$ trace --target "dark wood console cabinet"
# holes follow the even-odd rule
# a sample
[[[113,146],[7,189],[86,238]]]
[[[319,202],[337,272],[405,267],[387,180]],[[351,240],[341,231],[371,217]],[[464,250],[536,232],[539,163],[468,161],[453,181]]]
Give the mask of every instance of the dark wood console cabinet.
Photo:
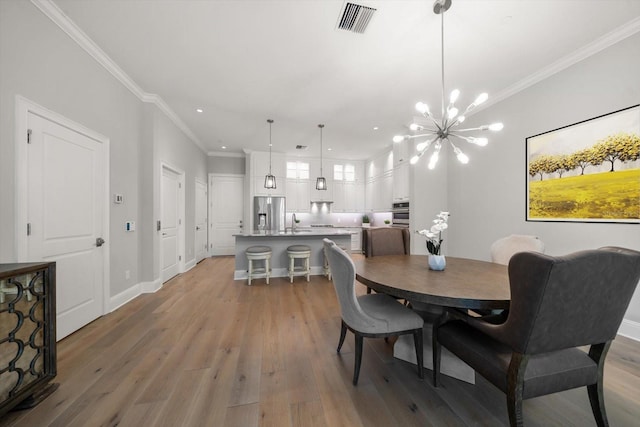
[[[55,276],[56,264],[52,262],[35,263],[0,264],[0,416],[13,409],[32,407],[55,390],[58,385],[49,383],[56,375],[56,313]]]

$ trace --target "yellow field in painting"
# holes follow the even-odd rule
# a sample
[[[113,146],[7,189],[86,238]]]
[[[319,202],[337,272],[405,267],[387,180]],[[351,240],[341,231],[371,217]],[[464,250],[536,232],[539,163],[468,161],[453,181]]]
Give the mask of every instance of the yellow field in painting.
[[[554,219],[636,219],[640,218],[640,169],[628,170],[552,179],[529,182],[529,218]]]

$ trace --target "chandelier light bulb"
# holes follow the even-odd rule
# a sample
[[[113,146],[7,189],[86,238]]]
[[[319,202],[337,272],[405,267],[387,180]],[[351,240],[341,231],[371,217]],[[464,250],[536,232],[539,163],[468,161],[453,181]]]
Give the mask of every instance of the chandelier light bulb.
[[[430,113],[428,105],[422,102],[417,102],[419,103],[416,103],[415,107],[417,111],[424,115],[429,115]]]
[[[467,164],[469,161],[469,159],[459,148],[454,146],[454,152],[456,155],[458,160],[463,164]]]
[[[455,118],[458,113],[458,109],[454,107],[448,109],[448,118],[451,119]]]
[[[488,139],[483,137],[479,138],[476,138],[472,137],[470,142],[471,142],[479,146],[486,146],[488,143]]]
[[[488,129],[492,131],[499,131],[503,129],[504,127],[503,123],[496,123],[489,125]]]
[[[408,127],[413,131],[416,131],[422,128],[420,125],[413,123]]]
[[[393,142],[395,143],[399,143],[403,141],[404,141],[405,137],[400,135],[397,135],[393,137]]]
[[[424,152],[429,146],[431,142],[432,141],[426,141],[416,145],[416,150],[419,152]]]
[[[439,154],[438,152],[434,152],[430,158],[429,164],[428,165],[428,169],[433,170],[435,167],[437,163],[439,158]]]
[[[450,99],[450,104],[454,104],[457,100],[460,94],[460,92],[458,89],[454,89],[451,93],[450,96],[449,101]]]
[[[487,101],[488,97],[488,94],[486,93],[481,93],[476,99],[473,103],[476,107],[477,106]]]
[[[466,118],[464,115],[460,115],[457,119],[457,122],[460,123],[464,122]]]
[[[420,157],[419,155],[414,155],[410,160],[410,164],[415,165],[418,161]]]

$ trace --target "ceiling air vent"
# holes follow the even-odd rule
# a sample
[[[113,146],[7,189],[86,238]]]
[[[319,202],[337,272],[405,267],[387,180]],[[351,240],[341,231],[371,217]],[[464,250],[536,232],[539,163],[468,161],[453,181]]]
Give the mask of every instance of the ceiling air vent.
[[[296,145],[296,149],[299,150],[306,150],[308,147],[309,146],[301,145]]]
[[[376,9],[369,7],[349,2],[346,3],[337,28],[358,33],[364,33]]]

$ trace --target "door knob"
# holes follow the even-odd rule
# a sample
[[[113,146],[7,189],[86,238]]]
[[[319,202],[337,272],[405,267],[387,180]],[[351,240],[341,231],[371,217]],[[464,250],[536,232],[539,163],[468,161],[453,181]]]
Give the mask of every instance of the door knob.
[[[96,239],[96,245],[97,247],[101,247],[105,242],[105,240],[103,238],[99,237],[97,238]]]

